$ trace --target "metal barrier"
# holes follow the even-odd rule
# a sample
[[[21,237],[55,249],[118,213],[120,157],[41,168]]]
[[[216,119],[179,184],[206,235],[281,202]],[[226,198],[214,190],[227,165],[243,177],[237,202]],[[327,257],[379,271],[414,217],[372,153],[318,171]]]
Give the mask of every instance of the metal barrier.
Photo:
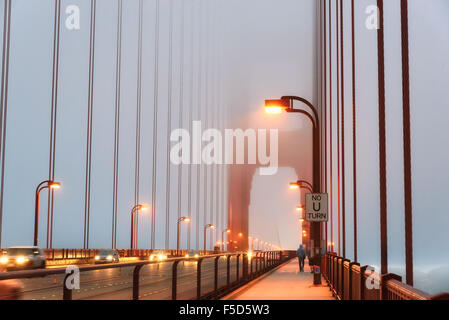
[[[80,259],[93,259],[95,256],[102,249],[43,249],[44,252],[48,260],[53,261],[59,260]],[[147,257],[151,255],[155,251],[159,252],[163,252],[168,256],[181,256],[185,255],[189,251],[185,250],[162,250],[140,249],[117,249],[120,256],[124,258],[133,257]],[[206,251],[205,254],[213,254],[213,251]],[[200,252],[204,254],[203,250]]]
[[[380,275],[374,272],[374,268],[367,266],[360,266],[360,264],[339,257],[334,253],[327,253],[324,260],[325,262],[324,276],[333,294],[337,299],[346,300],[449,300],[449,293],[441,293],[437,295],[432,295],[412,287],[403,283],[401,277],[395,274],[388,274]]]
[[[59,249],[43,249],[46,256],[47,261],[74,260],[86,260],[93,259],[98,253],[101,249],[68,249],[63,248]],[[188,250],[178,250],[136,249],[117,249],[119,256],[123,258],[140,257],[149,257],[152,253],[156,252],[162,252],[170,257],[183,256],[187,254]],[[200,254],[216,254],[219,252],[209,251],[202,251],[201,249]],[[0,255],[7,251],[7,249],[0,249]]]
[[[178,266],[180,262],[187,261],[192,261],[197,263],[196,274],[196,299],[216,299],[234,290],[238,287],[269,271],[296,256],[295,251],[287,252],[271,251],[269,252],[257,252],[254,256],[250,256],[246,253],[227,253],[204,256],[197,258],[170,258],[162,262],[148,260],[135,262],[89,266],[79,266],[78,268],[80,273],[91,271],[129,267],[133,267],[132,296],[133,300],[139,300],[139,288],[140,272],[143,266],[160,263],[172,263],[171,290],[171,299],[176,300],[178,296]],[[66,274],[62,287],[63,295],[63,300],[72,300],[72,290],[68,289],[66,285],[67,280],[72,274],[66,272],[66,268],[55,268],[53,269],[45,269],[18,271],[0,273],[0,280],[34,278],[60,274]],[[202,263],[208,259],[214,260],[214,288],[212,292],[203,293],[201,288],[202,274]],[[218,273],[219,267],[218,262],[221,257],[226,257],[226,285],[219,287],[218,282]],[[237,278],[231,282],[231,272],[230,261],[233,256],[236,260],[234,271]],[[242,276],[240,276],[240,268],[242,268]],[[255,264],[255,268],[253,271],[253,264]]]

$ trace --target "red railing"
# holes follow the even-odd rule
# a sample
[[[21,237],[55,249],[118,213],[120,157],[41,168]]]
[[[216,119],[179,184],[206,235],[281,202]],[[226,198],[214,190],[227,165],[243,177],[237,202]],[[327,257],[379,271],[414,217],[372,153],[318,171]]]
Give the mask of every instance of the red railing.
[[[403,283],[401,277],[395,274],[388,274],[380,275],[373,271],[374,268],[367,266],[363,266],[338,256],[334,253],[327,253],[324,260],[323,274],[334,296],[340,300],[449,300],[449,293],[441,293],[437,295],[432,295],[412,287]]]

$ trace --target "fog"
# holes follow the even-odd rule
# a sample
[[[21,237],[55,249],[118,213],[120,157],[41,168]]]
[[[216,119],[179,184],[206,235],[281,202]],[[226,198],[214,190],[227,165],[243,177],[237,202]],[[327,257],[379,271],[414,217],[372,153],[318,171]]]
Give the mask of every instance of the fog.
[[[190,120],[202,120],[204,128],[254,128],[277,129],[285,135],[297,133],[298,146],[279,140],[280,149],[292,148],[295,158],[279,159],[284,164],[275,176],[261,177],[257,171],[250,177],[248,235],[287,248],[297,248],[300,232],[294,209],[300,195],[289,193],[285,184],[298,178],[311,179],[310,123],[296,116],[268,116],[263,111],[264,100],[289,95],[303,96],[319,108],[319,78],[317,0],[143,0],[141,79],[139,83],[139,0],[123,0],[120,88],[117,92],[117,0],[96,0],[94,73],[91,115],[88,108],[91,16],[91,1],[62,0],[59,53],[59,68],[54,177],[63,187],[54,194],[52,247],[57,248],[83,248],[85,215],[89,213],[89,247],[111,247],[114,204],[117,199],[117,247],[129,247],[130,211],[137,202],[150,204],[152,211],[139,217],[138,248],[172,248],[176,246],[176,218],[191,215],[192,223],[182,231],[182,248],[203,248],[203,225],[214,222],[217,226],[207,245],[211,249],[228,224],[230,186],[227,177],[235,167],[220,165],[168,166],[169,132],[180,127],[189,129]],[[433,292],[449,290],[448,212],[449,154],[448,150],[449,103],[446,98],[449,48],[449,3],[445,0],[409,0],[410,37],[413,233],[413,252],[416,287]],[[11,40],[8,87],[7,116],[2,123],[6,128],[0,247],[31,244],[33,237],[35,188],[52,171],[50,150],[53,56],[54,0],[14,0],[12,5]],[[356,53],[358,246],[360,263],[378,267],[380,263],[377,53],[377,32],[365,27],[366,9],[374,0],[356,0]],[[392,0],[385,3],[385,28],[387,151],[388,250],[390,271],[404,276],[405,269],[402,120],[400,1]],[[344,0],[345,64],[345,106],[346,222],[346,255],[353,259],[352,108],[350,24],[350,0]],[[45,247],[49,195],[45,189],[41,194],[39,245]],[[80,30],[70,30],[65,27],[66,7],[73,4],[80,7]],[[337,101],[335,68],[331,79],[328,71],[324,78],[335,87],[326,97]],[[119,137],[117,181],[114,178],[115,134]],[[334,218],[333,231],[337,251],[343,249],[337,236],[338,222]],[[120,94],[119,133],[116,126],[116,92]],[[332,34],[332,59],[336,60],[335,29]],[[338,181],[335,155],[332,181]],[[157,2],[159,6],[159,31],[156,39]],[[336,146],[336,118],[334,113],[333,142]],[[89,114],[92,118],[92,140],[89,136]],[[335,196],[332,211],[337,212],[338,203]],[[91,158],[87,157],[89,142],[92,147]],[[85,168],[92,168],[89,181]]]

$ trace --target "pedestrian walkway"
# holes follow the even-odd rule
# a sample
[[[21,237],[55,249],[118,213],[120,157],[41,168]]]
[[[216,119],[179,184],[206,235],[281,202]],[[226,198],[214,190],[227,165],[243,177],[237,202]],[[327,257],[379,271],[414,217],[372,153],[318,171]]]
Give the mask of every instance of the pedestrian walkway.
[[[251,282],[223,298],[225,300],[334,300],[334,299],[324,279],[322,279],[322,286],[313,286],[313,275],[310,268],[306,262],[305,272],[299,272],[298,259],[293,259],[274,271]]]

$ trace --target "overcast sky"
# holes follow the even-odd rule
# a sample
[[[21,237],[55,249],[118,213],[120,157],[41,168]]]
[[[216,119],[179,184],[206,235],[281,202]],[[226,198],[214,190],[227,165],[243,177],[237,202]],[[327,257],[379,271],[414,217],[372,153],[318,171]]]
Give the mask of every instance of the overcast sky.
[[[260,112],[265,98],[275,98],[285,95],[300,95],[318,104],[316,80],[316,2],[312,0],[248,0],[202,1],[190,0],[184,1],[184,27],[180,26],[182,1],[174,0],[172,63],[172,83],[169,76],[169,0],[160,0],[159,53],[157,85],[158,119],[156,199],[152,204],[154,79],[155,67],[155,0],[143,0],[142,89],[139,199],[156,207],[156,248],[165,246],[168,106],[171,97],[173,129],[179,126],[180,97],[185,101],[182,126],[188,128],[188,109],[192,107],[194,120],[205,119],[205,111],[209,112],[205,126],[232,126],[294,130],[303,128],[304,124],[296,119],[269,120]],[[417,282],[421,288],[432,290],[449,290],[448,212],[449,156],[448,148],[449,103],[446,97],[449,47],[449,3],[445,0],[409,0],[410,48],[414,258]],[[35,186],[48,177],[49,157],[54,0],[14,0],[12,9],[11,48],[5,162],[5,179],[1,247],[32,244]],[[62,187],[54,198],[54,247],[82,247],[85,203],[85,186],[90,16],[90,1],[63,0],[61,30],[55,174]],[[92,247],[111,247],[116,71],[117,0],[97,0],[92,154],[90,243]],[[356,4],[356,45],[358,168],[358,201],[360,261],[376,266],[380,265],[379,216],[377,54],[377,33],[365,27],[365,8],[375,0],[358,0]],[[399,275],[404,273],[404,230],[402,132],[402,111],[399,0],[385,1],[387,132],[388,233],[390,265]],[[128,247],[130,210],[134,203],[137,94],[138,0],[125,0],[123,4],[123,21],[118,208],[118,247]],[[278,228],[283,236],[269,235],[267,241],[293,248],[298,244],[298,226],[286,224],[292,212],[282,190],[269,201],[263,195],[274,186],[296,178],[295,171],[285,167],[274,177],[264,180],[256,175],[251,193],[250,233],[263,233],[271,222],[256,218],[270,216],[275,205],[279,207]],[[225,228],[223,192],[213,189],[210,177],[217,178],[221,168],[208,169],[208,184],[204,185],[204,169],[198,182],[193,168],[192,199],[196,199],[197,186],[200,185],[200,229],[192,222],[191,246],[202,245],[201,230],[205,211],[202,206],[205,189],[209,200],[216,194],[221,208],[211,221]],[[346,125],[346,168],[347,253],[352,258],[352,126]],[[178,210],[178,167],[171,167],[169,245],[175,247]],[[344,47],[346,82],[345,87],[346,105],[345,122],[351,125],[351,46]],[[81,15],[81,30],[68,30],[64,27],[66,6],[78,4]],[[181,215],[193,215],[198,211],[193,200],[191,213],[187,212],[187,168],[182,168]],[[149,248],[150,215],[140,217],[139,248]],[[42,194],[39,241],[45,244],[47,197],[45,190]],[[350,1],[344,0],[345,34],[350,37]],[[437,281],[426,272],[435,269],[444,276]],[[180,81],[180,57],[184,57],[184,81]],[[181,29],[184,33],[184,51],[181,46]],[[335,69],[332,81],[335,89]]]

